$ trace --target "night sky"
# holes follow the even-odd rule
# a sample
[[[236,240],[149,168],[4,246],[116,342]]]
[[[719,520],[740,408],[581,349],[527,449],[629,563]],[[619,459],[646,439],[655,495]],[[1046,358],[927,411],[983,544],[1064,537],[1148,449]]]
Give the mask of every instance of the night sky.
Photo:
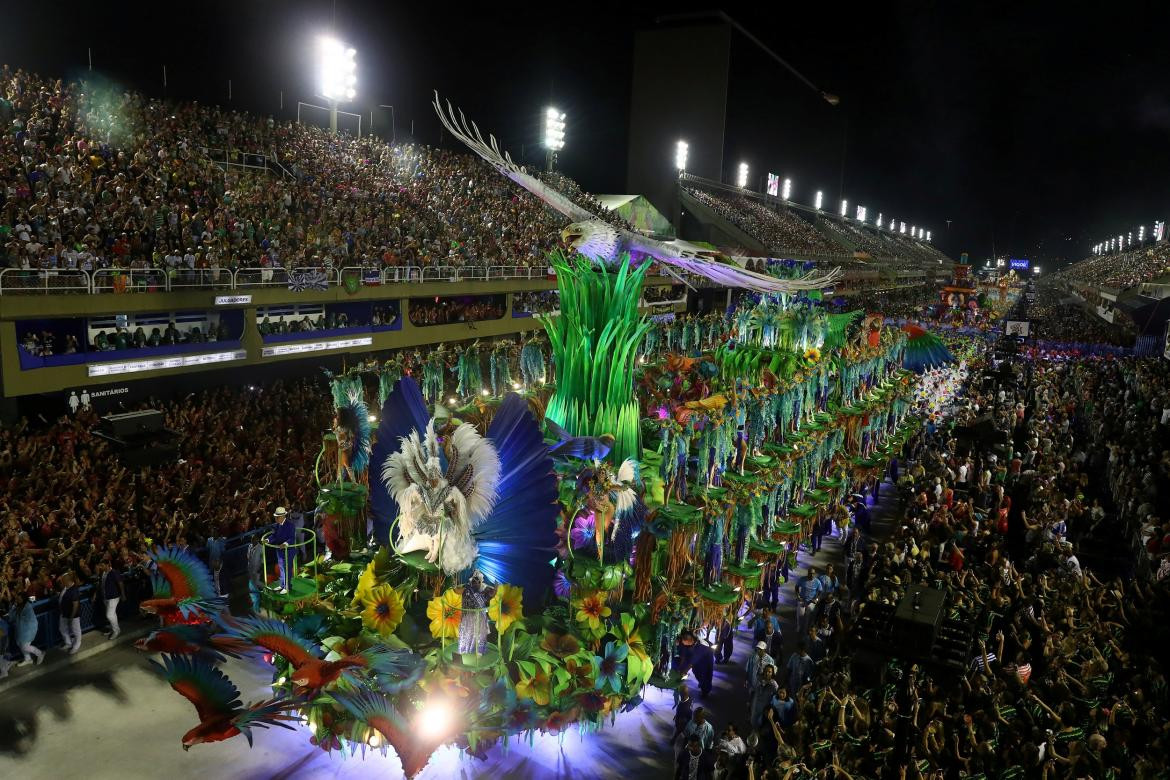
[[[842,98],[834,108],[741,38],[734,43],[724,169],[746,160],[754,180],[769,171],[794,179],[793,200],[809,203],[822,188],[828,209],[845,196],[852,203],[932,229],[936,244],[956,258],[965,250],[977,261],[995,252],[1045,262],[1082,258],[1095,241],[1170,216],[1166,159],[1170,137],[1170,12],[1156,4],[1110,3],[1108,13],[1090,14],[1067,4],[905,2],[890,4],[734,4],[721,7],[820,87]],[[624,192],[631,53],[635,32],[653,25],[658,14],[713,8],[705,5],[647,3],[481,4],[484,11],[461,10],[464,4],[337,1],[336,32],[358,49],[359,81],[355,111],[392,103],[397,131],[429,144],[439,143],[439,127],[427,104],[436,87],[521,159],[539,161],[540,108],[552,102],[569,114],[561,167],[592,192]],[[110,3],[118,12],[95,13],[103,4],[9,3],[0,30],[0,60],[58,76],[82,75],[92,46],[95,71],[116,82],[161,96],[163,63],[167,65],[167,96],[227,104],[230,78],[233,107],[293,117],[298,99],[312,101],[312,37],[331,24],[335,5],[327,0],[239,0],[190,4]],[[389,111],[379,109],[375,127],[389,125]]]

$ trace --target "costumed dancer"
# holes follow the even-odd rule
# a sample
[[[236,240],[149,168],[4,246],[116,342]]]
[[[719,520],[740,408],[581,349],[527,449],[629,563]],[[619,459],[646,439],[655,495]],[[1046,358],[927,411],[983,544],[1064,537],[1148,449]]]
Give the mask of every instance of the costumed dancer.
[[[464,398],[472,398],[478,396],[483,388],[483,380],[480,362],[480,341],[477,339],[465,347],[458,358],[454,369],[457,377],[457,394]]]
[[[477,569],[473,573],[462,591],[462,615],[458,633],[459,637],[459,653],[464,654],[471,653],[482,654],[486,648],[488,629],[487,607],[494,590],[485,587],[483,574]]]
[[[731,661],[733,650],[736,624],[731,617],[731,611],[725,613],[720,623],[717,635],[717,650],[716,657],[717,663],[725,664]]]
[[[510,371],[510,362],[513,344],[506,340],[500,340],[493,348],[490,355],[490,378],[493,397],[497,398],[508,392],[513,390],[513,382]]]
[[[432,406],[441,400],[443,392],[446,357],[446,344],[440,344],[437,350],[431,353],[422,364],[423,368],[423,375],[422,390],[428,404]]]
[[[544,382],[546,377],[546,361],[541,339],[535,335],[524,343],[520,357],[520,366],[523,383],[528,386],[532,386],[540,382]]]

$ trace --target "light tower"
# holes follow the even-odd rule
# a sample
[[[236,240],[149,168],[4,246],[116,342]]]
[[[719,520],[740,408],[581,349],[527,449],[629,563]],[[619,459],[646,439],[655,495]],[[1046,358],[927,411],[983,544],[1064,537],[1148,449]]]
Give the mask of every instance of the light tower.
[[[553,107],[548,107],[545,112],[544,135],[544,144],[546,148],[546,170],[551,173],[555,168],[558,152],[564,147],[566,119],[566,114]]]
[[[318,75],[321,94],[329,103],[331,133],[336,134],[338,105],[341,100],[352,101],[356,95],[356,50],[329,36],[322,36],[318,41]]]

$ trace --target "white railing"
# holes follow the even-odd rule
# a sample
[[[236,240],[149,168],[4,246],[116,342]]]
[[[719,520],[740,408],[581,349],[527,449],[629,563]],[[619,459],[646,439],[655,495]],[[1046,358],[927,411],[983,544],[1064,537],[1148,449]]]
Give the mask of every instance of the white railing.
[[[107,293],[124,293],[163,292],[169,289],[167,274],[163,269],[153,268],[138,269],[134,268],[106,268],[93,271],[91,289],[94,294]]]
[[[193,288],[202,289],[233,289],[235,285],[233,272],[229,269],[219,268],[200,268],[196,269],[178,269],[167,277],[170,290]]]
[[[284,268],[245,267],[237,269],[234,273],[234,287],[241,288],[275,286],[282,286],[287,287],[288,281],[288,270]]]
[[[39,295],[70,293],[90,293],[91,281],[89,273],[80,269],[63,269],[29,270],[10,268],[0,270],[0,295],[41,294]]]
[[[459,281],[460,278],[458,269],[453,266],[434,266],[422,268],[422,272],[421,281],[425,282],[444,281]]]

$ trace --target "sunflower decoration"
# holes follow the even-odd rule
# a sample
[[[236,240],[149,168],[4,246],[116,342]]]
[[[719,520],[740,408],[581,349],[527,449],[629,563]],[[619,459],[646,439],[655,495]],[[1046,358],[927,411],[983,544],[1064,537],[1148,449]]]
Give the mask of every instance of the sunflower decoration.
[[[501,636],[517,621],[522,618],[522,599],[523,593],[522,588],[505,584],[501,584],[490,601],[488,607],[488,615],[495,623],[498,631]]]
[[[374,630],[383,638],[389,637],[401,622],[405,613],[405,606],[401,597],[393,587],[387,584],[383,584],[372,588],[365,593],[362,602],[363,609],[361,614],[364,627]]]
[[[804,358],[808,363],[813,364],[818,363],[821,358],[821,351],[815,347],[811,347],[805,351]]]
[[[453,639],[457,636],[461,618],[462,598],[454,589],[449,589],[441,595],[433,598],[428,604],[426,612],[431,621],[429,626],[432,636],[441,640]]]
[[[371,591],[377,586],[377,581],[374,562],[371,561],[363,571],[356,586],[352,603],[354,607],[358,606],[367,600]]]
[[[602,621],[611,615],[611,609],[606,605],[603,593],[599,590],[585,595],[575,604],[576,610],[576,620],[584,627],[595,633],[601,632],[603,626]]]

